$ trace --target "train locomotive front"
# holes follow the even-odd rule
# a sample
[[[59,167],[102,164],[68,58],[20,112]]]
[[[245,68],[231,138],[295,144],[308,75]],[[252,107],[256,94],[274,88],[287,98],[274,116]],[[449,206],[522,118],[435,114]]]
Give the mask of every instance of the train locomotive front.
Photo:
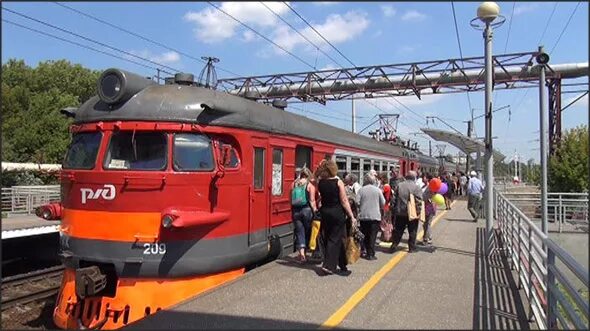
[[[251,134],[246,130],[210,125],[215,119],[228,114],[215,111],[221,100],[218,92],[194,86],[181,75],[175,84],[157,85],[150,80],[121,70],[109,69],[99,79],[98,94],[75,110],[65,109],[63,113],[75,119],[71,127],[72,141],[64,161],[61,176],[62,201],[58,208],[44,210],[49,213],[60,213],[46,218],[61,218],[60,241],[62,259],[66,268],[54,312],[54,323],[61,328],[116,329],[240,276],[246,266],[268,258],[273,253],[264,219],[255,217],[251,179],[253,159],[239,151],[250,143]]]

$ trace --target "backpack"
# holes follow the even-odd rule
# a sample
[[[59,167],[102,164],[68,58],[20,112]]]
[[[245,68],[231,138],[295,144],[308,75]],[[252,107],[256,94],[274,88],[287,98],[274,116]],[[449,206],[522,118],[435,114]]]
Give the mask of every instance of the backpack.
[[[292,190],[291,201],[292,206],[296,206],[299,207],[306,206],[308,203],[307,192],[307,184],[308,186],[307,180],[304,185],[300,183],[297,183]]]

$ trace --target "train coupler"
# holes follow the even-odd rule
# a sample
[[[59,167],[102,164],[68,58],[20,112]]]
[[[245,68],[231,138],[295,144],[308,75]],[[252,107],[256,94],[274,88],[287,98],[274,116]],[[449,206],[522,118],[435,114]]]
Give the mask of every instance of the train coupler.
[[[75,284],[76,295],[80,298],[83,299],[87,297],[96,295],[106,287],[107,283],[106,275],[101,272],[97,266],[93,266],[89,267],[76,269]]]

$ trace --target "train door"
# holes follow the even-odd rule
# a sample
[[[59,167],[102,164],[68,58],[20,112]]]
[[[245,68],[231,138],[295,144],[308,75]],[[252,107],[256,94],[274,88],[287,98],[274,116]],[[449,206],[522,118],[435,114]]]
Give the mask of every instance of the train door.
[[[250,208],[249,231],[248,242],[250,246],[266,242],[269,234],[269,222],[270,218],[269,211],[269,191],[271,187],[271,179],[269,176],[269,171],[272,160],[272,155],[268,155],[267,140],[259,138],[252,138],[253,150],[253,169],[252,167],[253,180],[250,192]]]

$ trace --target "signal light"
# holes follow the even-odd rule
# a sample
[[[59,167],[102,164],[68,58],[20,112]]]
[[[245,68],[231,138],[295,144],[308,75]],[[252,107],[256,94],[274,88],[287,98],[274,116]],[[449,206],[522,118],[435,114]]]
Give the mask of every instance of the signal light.
[[[165,228],[170,228],[175,219],[173,216],[169,215],[165,215],[162,219],[162,226]]]

